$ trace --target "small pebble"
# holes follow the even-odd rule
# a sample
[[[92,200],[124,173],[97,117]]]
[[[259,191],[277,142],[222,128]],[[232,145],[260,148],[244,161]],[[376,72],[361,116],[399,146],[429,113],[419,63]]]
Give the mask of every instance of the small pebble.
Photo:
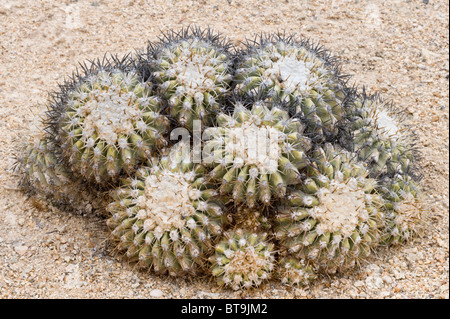
[[[23,255],[27,252],[28,248],[27,246],[22,245],[14,247],[14,249],[19,255]]]
[[[161,298],[163,295],[163,291],[162,291],[159,289],[155,289],[150,292],[150,296],[154,298]]]

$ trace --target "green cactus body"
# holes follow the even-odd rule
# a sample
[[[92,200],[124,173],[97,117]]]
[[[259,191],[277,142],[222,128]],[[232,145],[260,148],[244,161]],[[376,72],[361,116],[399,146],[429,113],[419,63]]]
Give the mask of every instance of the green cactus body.
[[[299,260],[293,257],[288,256],[286,257],[282,257],[277,266],[277,275],[283,284],[290,286],[308,286],[311,282],[317,278],[317,276],[312,267],[304,262],[303,260]]]
[[[236,90],[239,94],[268,96],[273,99],[285,101],[299,101],[291,115],[298,114],[305,118],[311,129],[317,133],[335,134],[337,130],[336,124],[341,120],[344,115],[343,103],[346,95],[344,88],[339,79],[338,68],[335,59],[329,57],[325,51],[304,40],[296,40],[293,36],[287,37],[279,34],[261,38],[259,43],[250,45],[238,61],[235,76]]]
[[[163,42],[156,48],[149,48],[148,64],[153,78],[157,81],[159,94],[168,102],[171,115],[183,126],[192,130],[194,120],[199,120],[204,124],[208,125],[220,109],[225,96],[229,94],[232,77],[231,73],[232,60],[228,51],[228,45],[216,34],[211,33],[211,30],[203,31],[199,29],[187,28],[178,33],[171,34],[168,42]]]
[[[259,286],[264,281],[269,279],[275,266],[274,247],[266,238],[266,234],[258,233],[252,233],[245,230],[238,229],[226,233],[223,239],[215,246],[215,255],[210,258],[211,264],[211,272],[220,286],[228,286],[235,290]]]
[[[352,99],[347,109],[348,117],[350,121],[349,125],[345,127],[349,132],[354,144],[353,149],[358,155],[358,157],[369,165],[369,169],[373,177],[382,174],[388,174],[392,176],[397,173],[403,174],[408,173],[411,169],[411,163],[414,151],[411,142],[411,138],[400,124],[392,109],[392,105],[382,100],[378,95],[368,96],[363,94]]]
[[[277,209],[277,215],[275,222],[274,233],[282,249],[285,253],[306,261],[316,268],[332,273],[339,269],[346,269],[354,266],[356,262],[368,256],[372,248],[379,243],[380,239],[379,229],[383,222],[383,216],[380,210],[383,201],[375,191],[376,181],[366,177],[368,173],[364,166],[351,158],[351,154],[334,149],[329,143],[323,148],[317,148],[314,153],[314,162],[308,169],[308,178],[300,185],[289,192],[285,200]]]
[[[273,198],[281,198],[285,195],[286,187],[299,181],[299,170],[307,166],[309,162],[305,153],[310,147],[310,140],[302,135],[303,126],[299,120],[288,116],[287,112],[278,108],[269,109],[262,103],[255,103],[250,111],[241,105],[236,105],[233,115],[220,114],[217,119],[218,126],[205,129],[206,142],[203,152],[209,156],[203,161],[213,168],[209,176],[220,183],[220,193],[231,195],[236,204],[243,203],[252,208],[258,201],[268,206]]]
[[[174,146],[168,155],[161,158],[158,165],[139,169],[133,178],[124,180],[121,187],[113,193],[114,201],[108,206],[112,216],[107,223],[112,230],[112,236],[118,242],[118,249],[126,252],[127,257],[132,261],[137,261],[141,267],[151,268],[159,273],[168,273],[174,276],[183,275],[196,272],[203,263],[205,255],[217,236],[222,233],[223,225],[226,219],[223,213],[223,202],[216,195],[216,191],[209,187],[202,176],[203,168],[183,158],[181,148]]]
[[[412,178],[406,175],[401,175],[397,174],[394,178],[385,180],[380,183],[380,192],[385,199],[385,203],[384,207],[386,212],[386,217],[385,228],[382,234],[382,241],[386,244],[394,244],[403,243],[410,239],[423,227],[424,219],[424,206],[423,195],[419,186]]]
[[[45,137],[36,141],[35,145],[27,149],[19,161],[19,167],[18,171],[21,178],[19,187],[29,194],[38,199],[43,200],[60,209],[66,211],[77,212],[85,214],[93,214],[103,216],[107,214],[104,208],[106,202],[106,196],[102,196],[100,191],[94,189],[83,184],[81,180],[74,177],[72,173],[60,163],[56,155],[57,150],[52,141]]]
[[[79,78],[68,86],[61,95],[62,99],[52,107],[53,117],[57,118],[55,122],[57,126],[54,130],[57,143],[61,145],[65,159],[70,163],[72,170],[80,174],[88,180],[95,181],[100,184],[116,180],[123,173],[131,173],[139,163],[149,156],[158,148],[167,144],[165,136],[169,127],[169,120],[161,114],[161,104],[159,98],[153,95],[151,88],[148,83],[143,82],[138,73],[131,68],[112,62],[103,64],[93,65],[86,75]]]

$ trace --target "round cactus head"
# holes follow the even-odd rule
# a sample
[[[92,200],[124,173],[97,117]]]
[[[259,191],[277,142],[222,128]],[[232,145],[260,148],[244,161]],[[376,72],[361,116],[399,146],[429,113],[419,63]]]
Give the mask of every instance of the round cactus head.
[[[113,192],[114,201],[108,206],[112,216],[108,221],[108,225],[112,230],[113,239],[119,242],[118,249],[125,250],[129,260],[138,261],[140,266],[151,268],[160,273],[168,273],[172,275],[183,275],[187,273],[196,271],[203,263],[204,255],[212,244],[217,236],[221,234],[225,218],[222,212],[222,202],[216,195],[216,191],[208,186],[201,176],[203,172],[200,166],[196,166],[182,156],[181,148],[178,144],[172,148],[167,156],[163,156],[156,165],[139,169],[133,178],[127,179],[122,182],[122,186]]]
[[[283,34],[270,34],[261,36],[252,41],[247,41],[247,48],[238,60],[235,77],[237,94],[252,95],[263,95],[282,100],[298,101],[297,106],[291,115],[300,114],[305,118],[312,129],[321,134],[335,134],[337,130],[337,124],[344,114],[343,105],[346,95],[342,81],[344,77],[339,72],[340,68],[337,59],[330,56],[330,54],[318,45],[312,43],[308,40],[298,39],[293,35],[287,36]]]
[[[179,124],[192,130],[193,120],[199,120],[208,125],[215,114],[221,109],[221,105],[230,90],[231,80],[232,59],[229,50],[231,45],[219,34],[214,32],[210,29],[204,30],[193,27],[187,27],[177,32],[172,31],[164,35],[158,44],[150,44],[147,51],[147,56],[143,59],[146,66],[154,79],[158,83],[159,93],[168,102],[171,114]]]
[[[276,107],[268,108],[264,102],[254,103],[250,111],[240,103],[236,103],[233,115],[220,114],[217,119],[218,126],[206,129],[204,135],[206,140],[203,152],[209,156],[205,159],[205,163],[213,167],[210,177],[220,183],[220,193],[225,194],[230,194],[236,203],[244,203],[250,207],[254,206],[257,201],[269,206],[272,198],[280,198],[285,195],[286,187],[299,181],[299,170],[307,166],[309,162],[305,153],[310,147],[310,140],[303,135],[303,126],[300,120],[294,118],[290,118],[287,112]]]
[[[388,102],[382,99],[378,94],[368,95],[364,91],[351,99],[346,110],[349,121],[348,125],[342,127],[347,131],[345,135],[349,136],[350,140],[348,144],[352,146],[352,151],[356,152],[361,160],[365,162],[369,165],[369,169],[373,177],[383,174],[387,174],[391,177],[397,173],[404,174],[410,173],[413,169],[412,160],[416,153],[413,143],[413,136],[404,124],[404,121],[400,113],[394,109],[392,102]]]
[[[335,149],[328,143],[324,148],[318,148],[314,153],[314,162],[308,169],[308,178],[300,185],[289,192],[286,199],[277,209],[278,213],[275,222],[274,232],[283,250],[287,253],[308,261],[314,266],[329,272],[354,266],[357,261],[369,255],[372,249],[379,241],[379,228],[383,221],[380,210],[382,200],[375,191],[376,181],[367,177],[368,172],[361,163],[356,162],[349,153]]]
[[[236,290],[258,286],[264,281],[269,279],[274,268],[275,264],[274,251],[274,246],[266,240],[266,234],[252,233],[239,229],[225,233],[225,237],[220,243],[216,245],[214,256],[210,258],[211,262],[211,272],[221,286],[228,286]]]
[[[52,95],[53,100],[48,113],[50,118],[49,123],[50,132],[54,139],[56,144],[60,145],[64,157],[74,172],[79,174],[88,180],[103,184],[116,179],[123,172],[127,173],[132,172],[136,165],[147,157],[151,156],[152,152],[166,144],[165,134],[169,125],[167,118],[160,114],[161,110],[160,99],[153,95],[150,85],[144,82],[128,56],[121,59],[115,57],[92,62],[89,66],[83,65],[83,74],[74,74],[70,81],[60,86],[61,91]]]

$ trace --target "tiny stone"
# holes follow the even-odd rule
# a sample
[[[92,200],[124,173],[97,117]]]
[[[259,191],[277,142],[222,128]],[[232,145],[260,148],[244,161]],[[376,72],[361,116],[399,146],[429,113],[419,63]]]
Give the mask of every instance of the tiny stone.
[[[150,296],[154,298],[161,298],[163,296],[163,292],[162,291],[158,289],[155,289],[150,292]]]
[[[391,284],[393,281],[391,277],[389,276],[383,276],[382,278],[385,283],[387,284]]]
[[[28,248],[27,246],[21,245],[22,246],[18,246],[13,249],[20,255],[24,255],[27,252]]]

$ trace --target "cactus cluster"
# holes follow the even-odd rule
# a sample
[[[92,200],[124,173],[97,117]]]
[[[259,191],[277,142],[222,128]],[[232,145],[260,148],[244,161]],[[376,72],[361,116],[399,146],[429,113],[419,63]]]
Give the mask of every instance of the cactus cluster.
[[[181,30],[164,33],[144,50],[120,58],[113,55],[85,63],[49,96],[48,110],[44,116],[42,138],[19,155],[17,165],[21,188],[31,196],[45,201],[62,209],[100,212],[106,222],[115,251],[139,267],[174,276],[210,275],[221,286],[237,290],[258,286],[272,278],[286,285],[309,285],[322,275],[354,269],[381,245],[401,244],[410,239],[420,230],[424,216],[424,204],[417,171],[414,137],[403,124],[393,104],[348,84],[348,76],[342,74],[340,61],[319,45],[294,35],[278,34],[260,35],[236,48],[223,36],[210,29],[188,27]],[[174,141],[175,129],[190,140]]]

